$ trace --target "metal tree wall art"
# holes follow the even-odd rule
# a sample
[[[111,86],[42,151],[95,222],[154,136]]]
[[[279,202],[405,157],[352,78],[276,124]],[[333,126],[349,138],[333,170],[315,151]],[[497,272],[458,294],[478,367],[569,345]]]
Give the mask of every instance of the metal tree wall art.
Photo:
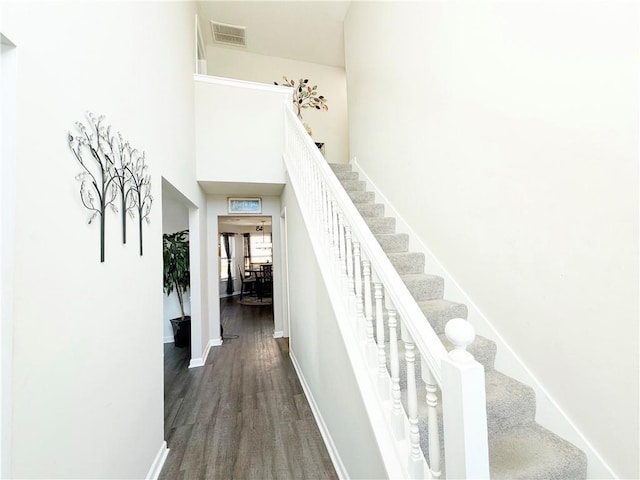
[[[112,153],[112,158],[117,159],[115,170],[116,175],[115,180],[120,196],[120,201],[122,229],[122,242],[126,245],[126,218],[128,213],[133,218],[134,216],[133,209],[135,205],[131,184],[132,158],[135,151],[128,142],[123,141],[122,134],[118,133],[118,140],[116,141],[114,136],[110,137],[109,143]]]
[[[104,262],[105,215],[107,207],[115,208],[114,204],[117,194],[117,189],[114,182],[115,174],[115,166],[104,150],[106,130],[102,124],[104,117],[95,117],[90,113],[88,116],[90,125],[86,126],[80,122],[75,122],[80,135],[74,136],[69,132],[68,140],[71,150],[83,169],[75,178],[81,182],[80,195],[83,205],[92,212],[88,223],[91,224],[98,216],[100,221],[100,260]]]
[[[147,171],[148,167],[145,162],[145,156],[144,151],[140,156],[136,150],[132,150],[132,160],[130,172],[131,176],[131,191],[133,200],[133,204],[137,210],[139,227],[139,237],[140,255],[143,255],[143,240],[142,227],[143,221],[150,223],[149,215],[153,200],[151,193],[151,187],[150,176]]]
[[[309,80],[301,78],[296,86],[294,80],[288,80],[287,76],[282,76],[285,82],[280,86],[287,86],[293,88],[292,100],[297,112],[297,116],[302,120],[302,110],[309,108],[328,111],[328,105],[326,105],[326,97],[317,94],[317,85],[309,86]],[[276,82],[273,83],[276,85],[281,85]]]
[[[142,220],[149,222],[149,215],[152,201],[150,179],[144,159],[144,153],[140,154],[136,149],[132,148],[129,142],[124,140],[121,134],[112,134],[111,126],[104,126],[104,116],[97,117],[90,112],[88,116],[88,126],[79,121],[75,124],[78,132],[76,136],[68,132],[68,141],[70,148],[83,170],[75,177],[81,182],[80,195],[82,204],[91,211],[90,224],[99,216],[100,222],[100,261],[105,262],[105,230],[106,220],[105,216],[107,208],[117,213],[116,201],[119,194],[122,222],[122,241],[126,244],[126,215],[134,216],[134,208],[137,207],[140,229],[140,252],[142,256]]]

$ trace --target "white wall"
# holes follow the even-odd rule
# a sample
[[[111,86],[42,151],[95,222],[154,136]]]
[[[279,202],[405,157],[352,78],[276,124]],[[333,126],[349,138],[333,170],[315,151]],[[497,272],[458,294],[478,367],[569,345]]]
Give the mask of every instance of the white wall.
[[[345,72],[343,68],[298,61],[279,57],[267,56],[248,52],[235,48],[228,48],[209,45],[207,49],[208,74],[270,84],[274,82],[283,83],[283,75],[297,83],[300,78],[309,79],[313,85],[318,85],[318,93],[327,98],[328,111],[303,110],[303,121],[312,128],[314,141],[325,143],[325,156],[330,163],[346,163],[349,157],[348,132],[348,125]]]
[[[198,76],[195,85],[195,134],[198,181],[235,182],[284,183],[284,168],[282,157],[284,142],[284,105],[288,98],[288,90],[282,87],[234,82],[207,76]]]
[[[0,292],[0,464],[0,478],[6,478],[10,476],[12,402],[13,316],[13,287],[14,255],[15,167],[15,115],[16,75],[17,65],[14,45],[0,31],[0,46],[1,50],[0,65],[0,150]]]
[[[349,366],[350,362],[324,282],[293,190],[287,185],[283,193],[283,203],[286,207],[287,241],[289,249],[290,349],[298,364],[311,394],[310,402],[315,403],[347,474],[347,478],[377,479],[386,477],[386,472],[353,371]]]
[[[161,176],[167,178],[198,206],[193,140],[194,5],[187,3],[90,2],[3,2],[0,30],[16,44],[17,65],[16,132],[16,196],[13,363],[12,478],[144,478],[163,445],[163,404],[162,307]],[[144,226],[144,256],[138,254],[136,222],[129,222],[131,237],[127,246],[122,246],[117,215],[107,214],[106,261],[100,264],[98,224],[87,225],[88,211],[81,205],[75,175],[81,170],[67,146],[67,133],[87,110],[107,115],[107,120],[139,149],[146,152],[155,200],[149,225]]]
[[[467,292],[566,413],[621,478],[638,478],[638,7],[636,3],[496,2],[353,3],[344,23],[352,155]]]
[[[189,226],[189,211],[188,206],[181,202],[179,198],[171,191],[172,187],[163,183],[162,200],[162,230],[163,234],[170,234],[184,230],[188,230]],[[177,294],[174,290],[170,295],[163,295],[163,338],[165,343],[171,343],[175,340],[173,330],[170,320],[180,317],[182,314]],[[185,315],[190,315],[190,291],[188,290],[183,296],[183,303]]]

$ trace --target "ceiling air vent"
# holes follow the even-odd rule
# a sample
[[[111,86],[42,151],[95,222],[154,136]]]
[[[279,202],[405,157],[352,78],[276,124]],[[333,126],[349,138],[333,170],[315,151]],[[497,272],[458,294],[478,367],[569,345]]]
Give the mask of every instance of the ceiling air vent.
[[[227,24],[211,21],[212,34],[215,42],[231,45],[240,46],[246,46],[246,27]]]

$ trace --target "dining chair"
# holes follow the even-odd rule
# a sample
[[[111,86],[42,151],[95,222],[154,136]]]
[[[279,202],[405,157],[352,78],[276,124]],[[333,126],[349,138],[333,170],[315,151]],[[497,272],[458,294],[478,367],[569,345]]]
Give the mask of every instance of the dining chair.
[[[247,293],[251,294],[256,292],[256,277],[245,277],[242,272],[239,266],[238,267],[239,276],[241,281],[241,286],[240,299],[242,299],[244,294]]]
[[[261,299],[265,297],[272,297],[273,291],[272,266],[272,264],[262,264],[260,269],[259,276],[259,287],[260,293],[259,295]]]

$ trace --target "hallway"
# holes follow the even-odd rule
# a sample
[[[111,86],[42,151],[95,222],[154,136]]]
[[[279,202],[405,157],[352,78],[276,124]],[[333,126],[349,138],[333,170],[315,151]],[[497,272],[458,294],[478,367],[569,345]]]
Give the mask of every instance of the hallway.
[[[170,451],[159,479],[333,479],[337,477],[329,456],[289,357],[286,339],[273,340],[273,314],[270,306],[240,306],[235,297],[221,299],[221,317],[224,330],[223,346],[211,348],[205,367],[188,369],[188,350],[176,348],[172,344],[165,344],[165,435]]]

